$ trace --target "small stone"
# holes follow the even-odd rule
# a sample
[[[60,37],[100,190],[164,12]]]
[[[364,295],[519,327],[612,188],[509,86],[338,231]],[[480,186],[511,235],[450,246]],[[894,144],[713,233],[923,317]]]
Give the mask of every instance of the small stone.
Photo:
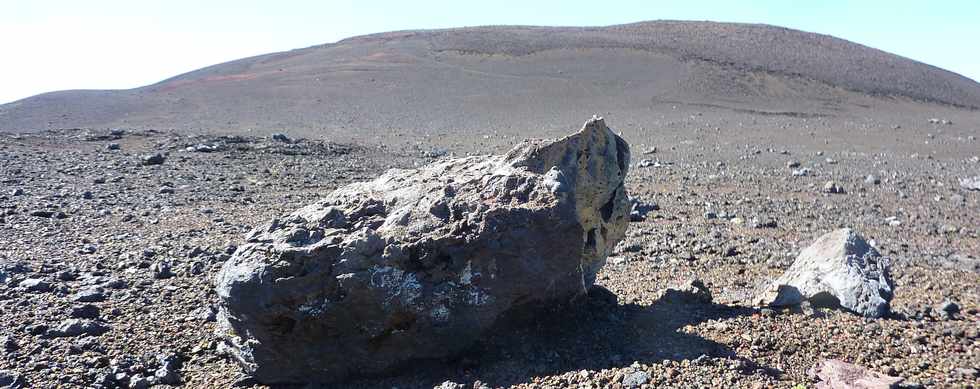
[[[101,323],[89,320],[77,319],[68,319],[59,324],[57,328],[48,331],[48,336],[55,337],[74,337],[84,335],[98,336],[110,330],[107,326]]]
[[[153,154],[143,156],[141,160],[142,165],[147,165],[145,166],[154,165],[160,165],[165,162],[166,158],[164,154],[158,152]]]
[[[845,189],[834,181],[827,181],[823,187],[823,192],[833,194],[841,194],[845,193]]]
[[[64,214],[60,212],[52,210],[47,210],[44,209],[40,210],[34,210],[29,212],[28,215],[35,217],[48,218],[64,218],[59,216]]]
[[[151,381],[146,377],[139,375],[135,375],[130,378],[129,383],[129,389],[147,389],[151,386]]]
[[[110,143],[106,145],[106,149],[109,150],[118,150],[121,148],[120,144],[116,143]]]
[[[16,341],[12,337],[8,336],[2,336],[0,339],[0,346],[6,351],[14,351],[20,348]]]
[[[98,249],[97,245],[91,244],[86,244],[78,251],[82,254],[94,254]]]
[[[724,249],[723,254],[724,257],[732,257],[738,255],[738,251],[737,247],[733,245],[729,245]]]
[[[11,195],[14,196],[20,196],[24,194],[24,190],[20,188],[16,188],[11,191]]]
[[[20,282],[19,286],[30,292],[49,292],[51,289],[51,284],[43,279],[35,278],[29,278]]]
[[[0,369],[0,387],[13,389],[26,388],[27,385],[23,378],[16,372],[12,370]]]
[[[818,389],[851,388],[865,388],[870,389],[875,388],[885,389],[890,388],[904,380],[899,377],[893,377],[872,371],[866,368],[834,359],[819,361],[816,365],[807,372],[809,376],[819,381],[814,387]]]
[[[273,133],[270,138],[273,140],[281,142],[285,142],[287,143],[291,141],[291,140],[287,135],[280,133]]]
[[[435,389],[467,389],[465,385],[453,382],[454,381],[445,381],[440,384],[432,388]]]
[[[181,363],[181,359],[179,355],[171,353],[156,355],[160,366],[154,373],[157,382],[166,385],[176,385],[180,383],[180,375],[179,371]]]
[[[199,246],[196,246],[187,252],[187,257],[190,258],[195,258],[202,255],[206,253],[206,251]]]
[[[958,304],[950,300],[946,300],[941,304],[939,305],[938,310],[946,313],[951,315],[956,314],[960,312],[960,308]]]
[[[639,370],[625,375],[622,382],[623,385],[628,388],[637,388],[645,384],[649,381],[650,377],[649,373],[643,370]]]
[[[811,169],[807,168],[800,168],[802,169],[797,169],[792,171],[792,175],[797,177],[808,176],[811,174]]]
[[[873,175],[869,175],[865,178],[864,182],[869,185],[876,185],[880,184],[880,180],[877,176]]]
[[[86,319],[97,319],[100,314],[100,309],[96,306],[92,304],[83,304],[85,305],[73,306],[70,316],[73,318]]]
[[[967,368],[957,368],[953,369],[953,373],[958,376],[969,379],[975,379],[980,377],[980,371],[976,368],[969,367]]]
[[[213,145],[203,144],[196,144],[198,145],[187,147],[185,151],[194,152],[209,153],[219,151],[219,147]]]
[[[659,206],[655,203],[649,203],[641,200],[635,197],[630,197],[629,200],[631,205],[630,214],[630,222],[640,222],[645,220],[647,215],[651,211],[659,210]]]
[[[774,219],[766,217],[754,217],[751,219],[750,226],[753,228],[761,229],[762,228],[773,228],[777,227],[777,223]]]
[[[25,330],[31,335],[41,335],[45,333],[49,330],[49,326],[48,326],[44,324],[37,324],[35,325],[31,325],[26,327]]]
[[[790,161],[788,162],[787,163],[787,168],[797,168],[801,166],[800,162],[798,161]]]
[[[173,277],[174,273],[172,272],[172,268],[170,263],[166,261],[159,261],[150,266],[153,273],[153,277],[157,279],[165,279]]]
[[[90,287],[80,291],[73,296],[73,300],[77,302],[100,302],[105,300],[105,297],[103,289],[99,287]]]
[[[903,223],[900,222],[896,216],[893,216],[885,218],[885,222],[890,226],[895,227],[899,226]]]
[[[974,176],[976,177],[965,178],[961,178],[959,181],[961,187],[967,190],[980,191],[980,176]]]

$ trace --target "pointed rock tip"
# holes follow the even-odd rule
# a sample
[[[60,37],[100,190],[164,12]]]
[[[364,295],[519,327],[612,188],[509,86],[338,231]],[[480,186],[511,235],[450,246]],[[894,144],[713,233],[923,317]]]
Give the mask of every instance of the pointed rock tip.
[[[586,121],[583,127],[583,130],[591,128],[600,129],[606,129],[608,128],[604,122],[604,118],[598,115],[593,115],[590,119]]]
[[[516,146],[505,155],[505,159],[513,166],[524,166],[536,171],[542,171],[556,165],[560,156],[564,152],[572,149],[581,150],[591,149],[590,145],[599,145],[604,148],[608,144],[615,150],[620,150],[615,154],[619,166],[623,171],[628,163],[629,149],[628,144],[610,129],[606,125],[603,117],[594,114],[590,119],[586,121],[580,130],[557,139],[529,139]]]

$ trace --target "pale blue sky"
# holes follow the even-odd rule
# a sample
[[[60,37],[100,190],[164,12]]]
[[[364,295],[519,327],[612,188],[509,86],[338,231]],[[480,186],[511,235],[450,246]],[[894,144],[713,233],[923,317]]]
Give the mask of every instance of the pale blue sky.
[[[482,2],[465,1],[329,0],[325,1],[181,0],[0,0],[0,103],[59,89],[108,89],[137,87],[205,66],[248,56],[326,43],[355,35],[394,30],[500,24],[541,25],[606,25],[658,19],[704,20],[763,23],[832,35],[929,63],[980,81],[980,1],[819,1],[815,0],[749,1],[523,1],[497,0]]]

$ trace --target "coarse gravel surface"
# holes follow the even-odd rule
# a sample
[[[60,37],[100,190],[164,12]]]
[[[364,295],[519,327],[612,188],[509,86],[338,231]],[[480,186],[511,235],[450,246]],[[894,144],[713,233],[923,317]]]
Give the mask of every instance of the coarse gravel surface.
[[[543,315],[529,315],[525,326],[500,329],[462,357],[448,361],[430,361],[394,377],[355,379],[348,387],[424,388],[450,381],[469,387],[585,388],[654,387],[791,387],[812,382],[806,371],[821,359],[836,358],[904,379],[906,387],[978,387],[980,359],[980,193],[960,187],[959,179],[980,173],[979,144],[969,138],[978,119],[972,111],[950,111],[956,125],[933,125],[920,116],[903,115],[901,129],[880,121],[818,123],[804,118],[759,118],[755,127],[725,131],[743,118],[708,109],[623,132],[634,153],[627,185],[631,195],[651,208],[642,220],[634,222],[588,296]],[[207,135],[140,130],[66,130],[0,137],[0,371],[29,387],[89,387],[163,382],[190,387],[252,386],[234,363],[215,350],[213,275],[251,227],[299,207],[346,183],[369,179],[392,167],[412,167],[449,155],[500,152],[520,139],[512,136],[458,137],[389,137],[376,142],[343,143],[286,136]],[[786,269],[799,251],[823,233],[844,226],[857,230],[891,260],[895,291],[891,317],[873,321],[846,312],[806,306],[788,310],[759,309],[750,302],[758,289]],[[709,288],[711,301],[672,289],[696,277]],[[827,193],[828,180],[839,186],[843,193]],[[606,118],[612,127],[629,119]]]

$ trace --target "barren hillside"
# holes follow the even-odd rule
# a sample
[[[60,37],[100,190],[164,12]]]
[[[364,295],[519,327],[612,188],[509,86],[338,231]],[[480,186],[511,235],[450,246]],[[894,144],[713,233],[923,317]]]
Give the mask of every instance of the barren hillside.
[[[980,84],[954,73],[834,37],[770,26],[705,22],[658,21],[593,28],[504,26],[393,32],[351,38],[336,43],[242,59],[193,71],[149,86],[121,91],[65,91],[45,94],[0,106],[0,131],[27,132],[52,128],[121,127],[235,132],[252,129],[259,132],[287,130],[312,134],[365,134],[394,130],[479,131],[524,128],[567,128],[583,117],[600,111],[645,122],[658,116],[655,112],[683,107],[699,110],[717,109],[756,115],[808,118],[861,116],[860,109],[911,102],[973,110],[980,106]]]

